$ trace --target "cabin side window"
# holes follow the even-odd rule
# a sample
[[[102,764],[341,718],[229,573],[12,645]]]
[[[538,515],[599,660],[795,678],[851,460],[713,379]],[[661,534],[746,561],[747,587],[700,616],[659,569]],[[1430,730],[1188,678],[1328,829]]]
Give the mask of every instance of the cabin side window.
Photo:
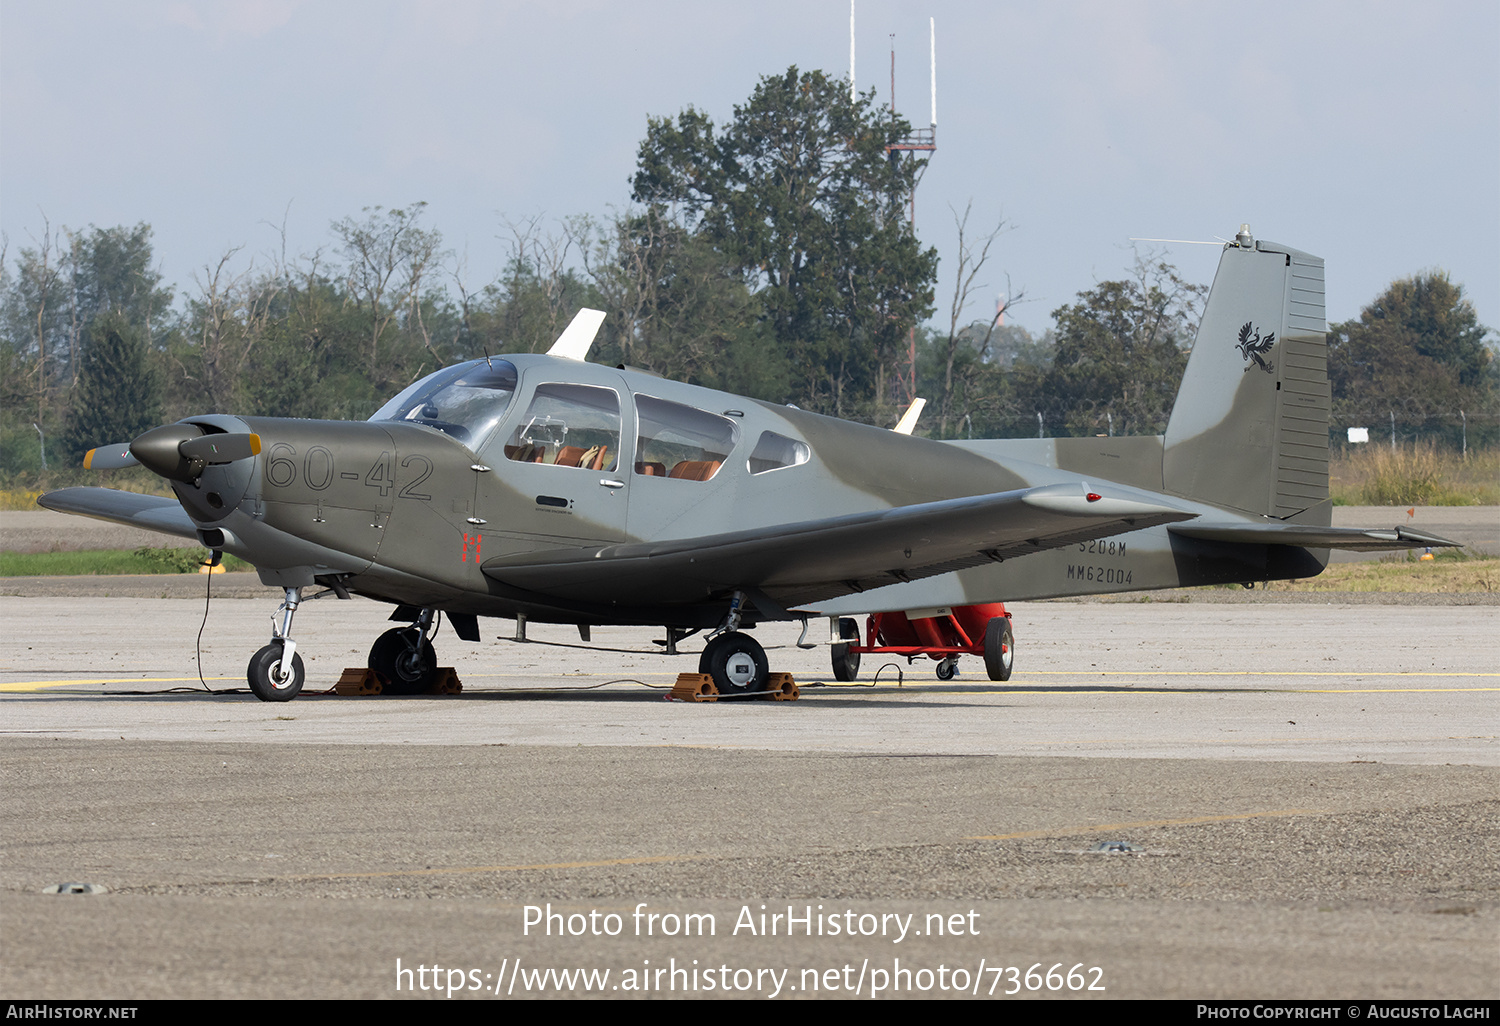
[[[753,476],[806,463],[810,458],[810,449],[805,443],[770,431],[764,431],[748,459],[748,469]]]
[[[512,461],[581,468],[598,471],[613,470],[618,460],[621,425],[618,395],[610,388],[560,383],[545,383],[538,386],[531,403],[504,446],[505,456]]]
[[[730,419],[685,405],[642,395],[636,395],[638,434],[634,470],[637,475],[697,481],[710,480],[717,474],[738,440],[738,426]]]

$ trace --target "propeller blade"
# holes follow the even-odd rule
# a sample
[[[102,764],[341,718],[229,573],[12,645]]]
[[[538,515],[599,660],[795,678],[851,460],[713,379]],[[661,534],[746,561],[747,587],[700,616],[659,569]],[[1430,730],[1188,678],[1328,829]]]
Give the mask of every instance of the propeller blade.
[[[180,455],[190,460],[199,460],[208,465],[225,464],[257,455],[261,452],[261,438],[255,433],[214,433],[183,441],[177,448]]]
[[[130,452],[129,443],[121,443],[112,445],[98,447],[88,451],[84,456],[83,465],[85,469],[104,470],[121,469],[139,465],[139,461]]]

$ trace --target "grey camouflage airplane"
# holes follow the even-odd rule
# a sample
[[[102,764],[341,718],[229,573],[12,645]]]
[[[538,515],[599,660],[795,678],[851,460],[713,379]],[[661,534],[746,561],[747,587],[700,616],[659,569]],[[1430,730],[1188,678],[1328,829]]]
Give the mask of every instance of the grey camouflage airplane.
[[[831,620],[830,644],[848,640],[851,614],[900,610],[927,617],[955,606],[1059,596],[1310,577],[1324,569],[1331,548],[1365,550],[1454,544],[1410,529],[1332,528],[1328,489],[1329,388],[1326,371],[1323,261],[1288,247],[1254,240],[1246,225],[1225,248],[1165,436],[938,442],[583,360],[605,314],[583,310],[546,355],[513,355],[468,361],[419,379],[363,423],[208,415],[188,418],[90,453],[85,465],[100,469],[141,464],[168,480],[175,500],[89,486],[44,494],[41,506],[190,538],[253,563],[263,584],[284,589],[273,638],[249,661],[248,685],[264,701],[289,701],[302,687],[305,672],[290,631],[295,613],[313,586],[390,603],[398,626],[377,637],[367,660],[397,694],[424,690],[438,668],[432,641],[443,614],[463,641],[480,641],[479,617],[512,618],[522,639],[527,621],[577,625],[584,641],[593,625],[664,625],[668,652],[691,633],[709,631],[698,665],[724,693],[760,692],[767,684],[770,662],[747,630],[764,621]]]

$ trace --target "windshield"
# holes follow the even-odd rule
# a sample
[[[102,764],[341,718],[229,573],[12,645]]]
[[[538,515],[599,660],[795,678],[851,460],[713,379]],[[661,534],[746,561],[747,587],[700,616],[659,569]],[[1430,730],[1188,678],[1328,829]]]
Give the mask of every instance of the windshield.
[[[393,398],[371,417],[371,421],[403,421],[429,427],[445,433],[474,448],[486,438],[506,411],[515,394],[518,375],[514,365],[502,359],[480,359],[440,370],[418,381]]]

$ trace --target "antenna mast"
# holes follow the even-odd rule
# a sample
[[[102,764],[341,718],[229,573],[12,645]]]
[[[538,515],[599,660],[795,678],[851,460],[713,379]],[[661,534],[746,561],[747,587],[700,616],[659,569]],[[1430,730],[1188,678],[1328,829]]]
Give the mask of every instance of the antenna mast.
[[[935,43],[935,19],[930,18],[931,104],[931,120],[929,129],[915,129],[902,138],[888,145],[885,149],[893,162],[898,161],[902,153],[911,153],[916,160],[916,153],[936,153],[936,74]],[[915,330],[914,325],[909,334],[909,361],[905,383],[908,401],[916,398],[916,377],[917,357],[915,343]],[[892,34],[891,69],[891,116],[895,118],[894,88],[895,66],[894,39]],[[909,201],[909,222],[914,234],[915,226],[915,197],[916,183],[914,182]],[[851,47],[851,80],[852,76],[852,51]]]
[[[855,68],[855,0],[851,0],[850,21],[850,99],[852,103],[857,101],[857,92]]]

